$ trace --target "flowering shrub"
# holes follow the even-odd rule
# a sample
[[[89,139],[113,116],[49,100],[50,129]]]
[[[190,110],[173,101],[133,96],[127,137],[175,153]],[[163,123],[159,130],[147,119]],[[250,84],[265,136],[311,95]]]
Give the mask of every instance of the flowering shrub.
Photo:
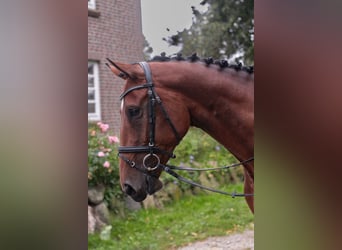
[[[119,138],[108,134],[109,126],[110,125],[99,122],[95,125],[91,124],[88,129],[88,186],[96,186],[101,184],[105,186],[105,201],[109,206],[111,197],[122,198],[122,193],[119,182],[119,173],[118,166],[117,147],[119,142]]]
[[[225,148],[207,134],[197,128],[191,128],[181,142],[174,151],[177,156],[175,159],[170,159],[169,163],[172,165],[181,166],[187,166],[195,168],[209,168],[226,166],[237,162],[234,156],[228,152]],[[204,174],[214,176],[215,179],[222,185],[239,182],[243,180],[243,167],[240,166],[235,168],[217,171],[213,171],[201,172]],[[187,184],[178,181],[169,175],[162,175],[163,183],[172,182],[178,185],[182,190],[186,190],[192,187]],[[183,176],[197,182],[201,182],[199,178],[201,173],[199,172],[185,172],[179,172]]]

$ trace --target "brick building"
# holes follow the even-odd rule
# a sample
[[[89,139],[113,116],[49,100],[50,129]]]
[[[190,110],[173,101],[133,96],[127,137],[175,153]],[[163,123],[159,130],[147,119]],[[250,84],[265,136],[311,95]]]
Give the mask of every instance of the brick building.
[[[120,108],[119,97],[124,81],[114,76],[105,64],[107,56],[115,61],[130,62],[137,62],[143,60],[143,48],[144,38],[142,33],[141,14],[141,4],[140,0],[88,0],[88,122],[102,121],[109,124],[111,129],[115,134],[119,134],[119,106]]]

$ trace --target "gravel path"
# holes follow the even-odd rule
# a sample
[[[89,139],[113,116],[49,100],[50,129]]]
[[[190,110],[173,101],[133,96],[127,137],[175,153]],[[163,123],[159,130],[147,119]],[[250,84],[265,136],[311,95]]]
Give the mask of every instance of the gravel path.
[[[245,232],[241,233],[236,233],[231,235],[220,237],[213,237],[209,238],[204,241],[197,242],[181,248],[178,248],[178,250],[254,250],[254,230],[246,230]]]

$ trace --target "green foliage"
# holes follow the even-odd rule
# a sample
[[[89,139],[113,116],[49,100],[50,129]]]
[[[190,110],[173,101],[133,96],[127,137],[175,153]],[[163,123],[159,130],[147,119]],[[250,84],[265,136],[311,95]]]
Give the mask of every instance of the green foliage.
[[[197,128],[192,127],[177,147],[175,151],[177,158],[175,159],[170,159],[169,164],[179,166],[187,166],[195,168],[209,168],[226,166],[238,162],[233,155],[228,152],[225,148],[203,131]],[[235,183],[243,181],[243,167],[238,167],[233,169],[228,169],[217,171],[212,171],[204,172],[208,176],[213,176],[220,184]],[[179,183],[171,176],[165,174],[162,176],[163,182],[176,182],[181,188],[184,191],[190,188],[189,184]],[[183,176],[189,178],[195,181],[200,182],[199,178],[200,172],[179,172]]]
[[[153,54],[153,49],[150,45],[148,41],[147,42],[146,38],[144,38],[143,49],[144,47],[143,51],[144,57],[145,60],[149,60],[151,57],[152,52]]]
[[[118,198],[120,201],[124,196],[119,183],[119,172],[117,150],[119,139],[115,136],[108,135],[108,125],[101,123],[90,125],[88,131],[88,186],[95,186],[100,184],[105,186],[105,201],[109,206],[113,197]],[[209,168],[229,165],[236,162],[235,158],[222,146],[208,135],[201,130],[196,128],[191,128],[180,144],[177,147],[175,151],[177,158],[169,160],[169,164],[178,166],[180,165],[198,168]],[[243,180],[243,170],[241,166],[235,169],[216,171],[209,171],[205,173],[208,177],[213,177],[221,184],[236,183]],[[179,182],[173,177],[167,174],[163,174],[161,179],[164,184],[172,182],[178,185],[183,192],[187,190],[193,190],[194,188],[185,183]],[[200,183],[200,172],[182,172],[180,175]],[[110,166],[103,167],[106,162]]]
[[[96,186],[100,184],[105,186],[105,201],[109,206],[112,197],[122,198],[122,193],[119,182],[118,158],[117,155],[117,147],[119,140],[117,136],[111,136],[107,133],[109,126],[100,122],[95,125],[91,123],[88,127],[88,186]]]
[[[202,240],[211,236],[221,236],[244,230],[253,225],[253,216],[248,207],[244,198],[233,198],[216,194],[204,194],[195,196],[189,196],[168,205],[163,209],[147,209],[129,213],[126,218],[113,217],[112,222],[112,229],[110,241],[102,241],[98,234],[88,236],[88,250],[135,249],[156,249],[160,250],[167,249],[173,249],[191,242]],[[243,188],[242,183],[223,189],[230,192],[235,190],[241,192]]]
[[[254,64],[254,0],[205,0],[201,4],[208,4],[208,10],[202,14],[194,8],[192,9],[194,16],[192,25],[189,29],[185,29],[177,34],[164,39],[171,45],[177,46],[181,43],[183,48],[181,52],[185,55],[189,55],[195,52],[202,57],[206,57],[221,58],[225,59],[229,58],[238,52],[243,54],[237,58],[243,60],[248,65]]]

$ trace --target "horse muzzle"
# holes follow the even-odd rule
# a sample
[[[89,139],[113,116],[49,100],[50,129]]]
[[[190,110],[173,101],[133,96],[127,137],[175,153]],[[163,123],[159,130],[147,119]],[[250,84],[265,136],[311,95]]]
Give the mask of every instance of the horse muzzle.
[[[146,178],[147,189],[146,190],[149,195],[151,195],[160,190],[163,186],[162,182],[158,179],[155,177],[147,175]]]
[[[128,180],[127,180],[123,183],[122,188],[125,193],[133,198],[136,202],[140,202],[144,200],[147,196],[147,194],[151,195],[160,190],[163,186],[162,182],[157,178],[149,175],[144,175],[144,183],[141,185],[136,185],[136,183],[133,183]]]

